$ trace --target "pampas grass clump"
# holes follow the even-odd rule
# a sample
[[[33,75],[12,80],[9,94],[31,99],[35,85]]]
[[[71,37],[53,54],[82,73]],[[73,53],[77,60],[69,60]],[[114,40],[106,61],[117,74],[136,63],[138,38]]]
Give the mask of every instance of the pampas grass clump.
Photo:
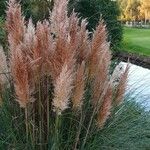
[[[9,46],[9,62],[11,78],[11,93],[10,100],[13,101],[13,105],[18,109],[20,105],[20,113],[24,120],[21,131],[25,131],[24,137],[25,135],[24,142],[27,149],[34,149],[38,148],[43,149],[84,149],[94,130],[100,131],[104,127],[114,107],[118,106],[122,102],[127,82],[129,66],[121,74],[117,86],[113,86],[115,79],[115,73],[111,76],[109,72],[111,61],[111,54],[109,50],[109,43],[107,40],[107,32],[104,24],[101,20],[91,38],[89,33],[86,28],[88,23],[86,20],[80,20],[74,11],[68,18],[67,11],[68,0],[63,0],[55,1],[53,10],[50,14],[50,20],[39,21],[35,26],[32,22],[32,18],[26,22],[22,14],[20,4],[14,0],[10,0],[8,4],[6,24]],[[0,71],[7,66],[4,55],[0,55],[5,60],[0,63]],[[18,102],[19,106],[14,103],[13,98]],[[3,84],[1,80],[0,83]]]

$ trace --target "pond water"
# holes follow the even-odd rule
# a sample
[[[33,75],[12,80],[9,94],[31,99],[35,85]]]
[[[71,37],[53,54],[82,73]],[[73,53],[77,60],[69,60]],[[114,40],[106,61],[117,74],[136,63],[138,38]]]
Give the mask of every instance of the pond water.
[[[130,64],[129,77],[128,84],[127,93],[132,93],[128,95],[131,95],[129,96],[135,97],[135,100],[146,108],[146,110],[150,111],[150,70],[136,65]],[[121,62],[121,63],[125,68],[127,64],[127,63]]]

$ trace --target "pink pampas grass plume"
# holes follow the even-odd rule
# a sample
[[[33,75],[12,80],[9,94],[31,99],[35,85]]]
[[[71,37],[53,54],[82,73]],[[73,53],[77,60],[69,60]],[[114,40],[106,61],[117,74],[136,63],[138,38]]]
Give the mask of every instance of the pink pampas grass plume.
[[[85,64],[83,61],[82,63],[79,67],[78,65],[77,72],[75,77],[74,86],[72,100],[73,105],[73,109],[78,110],[76,109],[80,109],[83,103],[84,94],[85,90]]]
[[[109,46],[107,45],[106,45],[101,53],[102,56],[100,56],[99,63],[97,66],[95,66],[96,69],[95,70],[93,82],[92,87],[93,92],[92,92],[93,94],[92,101],[95,106],[99,100],[100,97],[104,90],[106,85],[108,84],[109,80],[109,74],[110,60],[111,56],[110,58]]]
[[[99,24],[94,32],[93,37],[91,44],[91,49],[89,57],[89,77],[92,78],[94,77],[97,71],[98,70],[94,68],[97,67],[99,65],[99,61],[101,61],[103,59],[109,60],[110,62],[111,55],[110,57],[109,47],[109,43],[107,41],[107,33],[105,27],[105,26],[101,21],[100,24]],[[108,56],[107,57],[106,59],[104,55]],[[106,63],[102,62],[100,62],[104,64]]]
[[[76,51],[78,57],[77,62],[81,64],[83,60],[84,61],[87,61],[87,58],[89,54],[90,50],[89,33],[87,30],[87,24],[88,24],[86,19],[82,20],[81,23],[78,22],[80,22],[77,14],[73,11],[69,18],[69,39],[70,47],[74,50]],[[78,25],[80,24],[80,26]]]
[[[110,84],[109,86],[106,93],[104,97],[99,111],[97,115],[97,119],[98,127],[101,128],[103,127],[108,118],[111,113],[112,103],[112,88]]]
[[[7,17],[6,20],[6,26],[8,33],[8,39],[10,46],[16,48],[14,47],[18,45],[19,44],[23,41],[23,38],[25,30],[24,21],[24,17],[23,17],[21,12],[21,8],[20,4],[16,3],[16,1],[14,0],[9,0],[8,4],[8,8],[6,12]]]
[[[73,77],[74,79],[73,70],[71,69],[69,69],[67,64],[64,64],[62,68],[62,70],[59,76],[58,76],[54,85],[54,98],[52,104],[54,108],[54,111],[59,115],[65,110],[68,108],[69,108],[69,104],[70,102],[69,100],[72,92],[73,86]]]
[[[49,68],[48,60],[53,61],[53,57],[52,53],[53,47],[53,43],[52,38],[50,34],[51,33],[50,26],[48,21],[44,21],[42,22],[38,22],[37,25],[34,39],[32,55],[33,55],[33,60],[37,61],[38,60],[39,60],[37,65],[38,65],[37,69],[39,74],[43,74],[44,75],[49,74],[50,71]],[[52,69],[51,67],[50,69]]]
[[[15,51],[12,56],[11,63],[11,71],[14,82],[15,91],[17,96],[17,100],[19,103],[21,107],[26,107],[28,103],[33,101],[33,99],[29,96],[31,95],[31,91],[32,91],[30,87],[30,74],[29,70],[30,72],[28,61],[27,63],[26,58],[21,49],[22,49],[22,45],[20,45]]]
[[[54,2],[54,6],[53,10],[50,15],[50,18],[52,31],[56,36],[56,38],[61,31],[62,34],[63,32],[65,37],[69,26],[69,20],[67,14],[67,8],[68,0],[55,0]]]

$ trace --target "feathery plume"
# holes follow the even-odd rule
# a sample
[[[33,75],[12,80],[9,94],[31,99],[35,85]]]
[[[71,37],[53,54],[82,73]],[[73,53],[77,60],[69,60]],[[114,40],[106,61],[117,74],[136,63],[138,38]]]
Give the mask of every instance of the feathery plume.
[[[76,13],[73,11],[69,18],[69,39],[71,46],[75,46],[75,49],[79,48],[78,47],[79,37],[78,39],[79,35],[78,37],[79,27],[79,18],[78,18]]]
[[[100,109],[97,115],[97,119],[98,127],[101,128],[103,127],[108,118],[111,113],[112,103],[112,89],[111,84],[110,84],[105,95],[103,99],[103,101],[101,105]]]
[[[53,11],[51,12],[50,19],[51,23],[52,31],[57,37],[59,33],[60,32],[64,33],[63,36],[66,36],[67,30],[69,26],[69,22],[68,22],[69,20],[67,14],[67,8],[68,0],[55,0],[54,5]]]
[[[63,40],[65,39],[56,39],[60,41],[56,41],[56,46],[54,50],[52,55],[50,56],[48,61],[51,69],[50,69],[52,74],[52,78],[55,80],[59,75],[62,70],[62,69],[64,62],[66,62],[68,66],[69,69],[73,67],[72,66],[75,64],[76,58],[75,60],[75,55],[76,53],[70,49],[69,45],[66,43],[67,42]]]
[[[56,0],[54,6],[53,10],[50,17],[51,25],[51,32],[54,36],[54,42],[53,42],[55,46],[54,45],[54,50],[52,62],[49,58],[49,63],[51,67],[52,65],[54,77],[52,78],[56,79],[60,73],[62,69],[62,66],[66,61],[69,66],[69,64],[70,58],[74,57],[75,53],[75,48],[74,50],[75,43],[74,46],[70,44],[71,42],[71,38],[69,34],[70,34],[69,26],[71,26],[71,20],[68,18],[67,13],[67,7],[68,1],[66,0]]]
[[[26,28],[24,35],[24,39],[22,43],[26,43],[24,45],[24,49],[22,49],[27,58],[30,63],[31,61],[32,68],[34,71],[35,73],[35,67],[36,69],[38,64],[36,63],[39,63],[40,58],[39,57],[35,57],[36,54],[34,53],[36,52],[39,50],[37,49],[36,48],[37,48],[36,45],[36,34],[35,36],[36,30],[33,24],[32,19],[29,19],[29,21]],[[35,52],[35,49],[37,50]]]
[[[93,93],[92,102],[96,107],[97,102],[99,101],[100,97],[109,81],[109,70],[111,59],[111,54],[109,50],[110,45],[107,41],[106,30],[104,25],[102,24],[104,23],[100,23],[97,27],[94,33],[93,38],[91,44],[91,52],[89,58],[89,78],[92,79],[93,83],[92,85]]]
[[[74,11],[73,11],[69,18],[69,33],[68,37],[69,37],[70,48],[77,53],[78,54],[76,54],[78,58],[77,57],[77,62],[81,64],[83,60],[84,61],[88,61],[86,60],[89,54],[90,50],[90,46],[89,42],[90,43],[88,39],[89,37],[89,32],[87,30],[87,20],[85,19],[81,21],[81,23],[78,22],[80,22],[78,16]]]
[[[32,19],[29,19],[29,22],[28,22],[26,30],[24,36],[24,41],[22,42],[26,43],[26,46],[28,50],[27,52],[30,53],[27,55],[31,56],[30,55],[32,56],[32,51],[34,43],[35,37],[35,28],[33,24]]]
[[[23,17],[21,12],[21,8],[20,4],[16,3],[16,1],[14,0],[9,0],[8,4],[8,8],[6,12],[7,16],[6,20],[6,24],[8,35],[8,39],[10,47],[12,47],[12,49],[15,49],[18,44],[23,41],[25,29],[24,22],[24,17]],[[11,53],[13,52],[12,50]]]
[[[66,109],[69,107],[69,98],[70,98],[73,87],[73,77],[74,79],[73,71],[72,69],[68,69],[68,65],[66,64],[64,64],[63,68],[62,66],[62,71],[56,80],[56,82],[54,86],[54,97],[52,105],[54,106],[54,111],[59,115]]]
[[[42,22],[38,22],[37,24],[35,38],[33,50],[33,60],[35,60],[35,61],[40,59],[38,66],[39,66],[38,71],[39,69],[38,73],[41,74],[41,73],[43,74],[47,74],[49,71],[49,69],[47,61],[50,59],[54,60],[53,59],[52,54],[53,47],[53,43],[52,38],[50,34],[51,33],[50,26],[48,21],[44,21]]]
[[[26,107],[28,103],[33,101],[31,94],[32,90],[33,78],[37,75],[40,82],[39,86],[41,86],[43,91],[46,89],[48,90],[41,96],[42,100],[46,97],[48,97],[49,91],[49,86],[47,86],[43,80],[52,78],[52,83],[54,87],[54,98],[51,104],[47,101],[49,105],[53,105],[53,110],[59,115],[69,107],[70,99],[72,98],[73,109],[81,108],[83,101],[85,89],[85,70],[88,70],[89,80],[92,81],[92,99],[95,109],[93,117],[97,116],[98,125],[101,129],[103,127],[110,113],[112,105],[112,83],[109,77],[109,70],[111,58],[111,54],[109,50],[110,45],[107,41],[107,33],[103,21],[99,24],[94,32],[93,37],[89,40],[89,33],[87,30],[87,20],[78,21],[80,20],[74,11],[68,18],[67,9],[68,0],[55,0],[53,11],[51,12],[50,21],[39,22],[34,26],[31,19],[29,21],[26,26],[25,23],[24,18],[21,13],[21,6],[14,0],[9,0],[8,6],[6,23],[11,56],[10,63],[12,76],[14,81],[14,85],[18,101],[21,107]],[[118,105],[121,101],[126,87],[128,72],[128,66],[125,72],[120,76],[120,81],[117,85],[117,89],[115,92],[115,101]],[[49,106],[46,111],[49,113]],[[45,109],[45,105],[43,105],[43,109]],[[0,57],[4,57],[2,54]]]
[[[17,101],[18,101],[21,107],[26,107],[28,103],[32,101],[33,100],[30,96],[31,92],[30,85],[30,76],[29,69],[30,71],[28,63],[26,60],[26,58],[21,49],[22,49],[23,46],[21,44],[15,51],[12,56],[11,63],[11,70],[14,82],[14,85],[17,97]]]
[[[83,101],[82,101],[84,97],[85,87],[85,72],[84,74],[85,68],[85,64],[83,61],[82,64],[79,66],[78,66],[76,75],[74,83],[73,95],[72,98],[73,108],[76,109],[80,109],[83,103]]]
[[[89,60],[87,60],[90,54],[90,47],[91,49],[90,45],[89,36],[89,32],[87,30],[87,24],[88,24],[86,19],[85,19],[81,21],[81,24],[79,30],[78,40],[79,39],[78,43],[78,47],[77,51],[78,55],[78,62],[81,63],[83,61],[87,62]]]
[[[109,80],[109,74],[110,60],[111,56],[110,58],[109,45],[106,44],[102,52],[98,63],[100,63],[96,66],[94,67],[98,69],[95,69],[95,74],[94,72],[95,76],[94,77],[92,87],[93,85],[93,94],[92,101],[95,106],[99,100],[100,97],[103,92],[106,85],[108,84]]]
[[[120,105],[122,103],[125,92],[127,85],[128,79],[128,75],[130,67],[129,64],[128,64],[124,72],[124,73],[121,74],[120,80],[118,85],[115,90],[115,93],[114,96],[115,94],[114,101],[116,105]]]
[[[104,59],[111,61],[110,60],[111,56],[110,57],[109,47],[109,43],[107,41],[106,30],[104,25],[102,24],[104,23],[100,23],[97,27],[95,31],[94,30],[93,38],[91,44],[91,51],[89,57],[89,77],[92,78],[95,76],[97,70],[94,68],[97,67],[99,64],[99,60],[101,60],[104,53],[108,57]],[[104,55],[103,59],[105,57]],[[102,62],[103,64],[105,63],[103,62]]]
[[[88,52],[89,47],[87,43],[88,35],[88,33],[86,29],[87,22],[84,20],[81,22],[81,26],[79,26],[79,18],[78,18],[76,13],[74,11],[69,18],[67,15],[67,7],[68,1],[66,0],[57,1],[59,0],[55,1],[54,9],[53,10],[50,18],[51,22],[51,31],[54,35],[54,39],[55,47],[53,58],[55,59],[53,61],[49,62],[53,69],[54,74],[55,78],[59,75],[62,68],[62,64],[65,62],[69,62],[71,57],[77,57],[77,61],[81,64],[84,59],[87,58]]]

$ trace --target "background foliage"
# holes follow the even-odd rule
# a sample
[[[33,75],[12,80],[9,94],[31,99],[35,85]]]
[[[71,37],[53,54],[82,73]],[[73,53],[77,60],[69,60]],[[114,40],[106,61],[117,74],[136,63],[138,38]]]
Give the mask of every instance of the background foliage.
[[[120,19],[126,21],[144,21],[146,23],[150,21],[150,0],[117,0],[117,1],[119,5],[121,10],[121,14]]]
[[[6,0],[1,0],[0,3],[0,17],[4,16],[5,12]]]
[[[109,0],[77,0],[79,1],[70,0],[70,4],[69,8],[71,12],[71,10],[75,9],[76,12],[78,12],[80,17],[83,18],[87,18],[88,22],[89,22],[88,29],[91,31],[96,28],[96,26],[100,18],[103,19],[106,24],[107,30],[108,30],[109,38],[112,47],[113,47],[119,44],[122,39],[122,27],[120,21],[118,21],[118,17],[120,16],[120,12],[119,7],[117,2]]]
[[[87,18],[88,22],[89,22],[88,27],[89,31],[91,31],[92,33],[93,29],[95,29],[98,22],[100,18],[102,18],[106,24],[108,30],[109,38],[109,39],[111,43],[111,47],[113,47],[119,44],[122,39],[122,29],[121,24],[118,20],[118,18],[120,15],[120,11],[118,5],[118,3],[110,0],[70,0],[68,8],[70,13],[73,9],[77,12],[78,12],[80,17],[83,18]],[[32,17],[34,22],[37,22],[38,20],[42,20],[49,17],[49,10],[51,10],[53,5],[53,0],[52,2],[45,0],[21,0],[21,2],[26,18],[28,18]],[[0,5],[0,16],[4,16],[6,7],[5,0],[1,0]]]

